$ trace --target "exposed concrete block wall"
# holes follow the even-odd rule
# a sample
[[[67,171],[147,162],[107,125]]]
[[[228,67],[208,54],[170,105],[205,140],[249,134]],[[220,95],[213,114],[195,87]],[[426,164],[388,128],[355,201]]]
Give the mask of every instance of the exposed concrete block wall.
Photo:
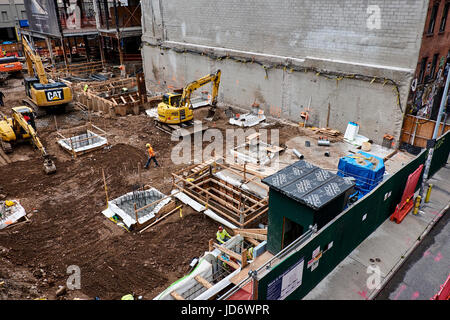
[[[359,122],[361,126],[360,133],[380,143],[385,132],[399,137],[409,87],[416,64],[421,42],[428,0],[339,0],[298,1],[294,0],[271,1],[265,0],[229,1],[183,0],[143,0],[142,4],[143,10],[143,47],[142,51],[147,84],[149,88],[157,87],[162,91],[185,84],[220,68],[223,72],[219,93],[219,102],[248,109],[255,100],[265,109],[266,114],[296,121],[300,120],[300,113],[306,109],[311,98],[311,125],[325,126],[330,108],[329,126],[344,132],[349,121]]]

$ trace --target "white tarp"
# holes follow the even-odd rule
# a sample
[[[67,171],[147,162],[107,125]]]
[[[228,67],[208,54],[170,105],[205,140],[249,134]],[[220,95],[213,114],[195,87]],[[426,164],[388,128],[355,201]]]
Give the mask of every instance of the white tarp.
[[[60,146],[67,150],[72,151],[79,152],[84,151],[101,146],[107,144],[107,139],[98,135],[91,131],[87,129],[87,134],[76,136],[69,138],[65,139],[61,139],[57,141]],[[89,140],[81,141],[80,140],[86,139],[89,138]]]
[[[205,210],[205,206],[201,204],[194,200],[184,193],[182,192],[177,192],[180,190],[172,190],[171,192],[172,196],[174,193],[175,195],[173,196],[185,204],[189,205],[191,207],[196,211],[199,212],[203,212],[201,211]]]
[[[256,125],[265,120],[266,120],[266,118],[264,114],[257,115],[250,113],[246,113],[248,114],[242,114],[237,120],[233,117],[229,119],[229,123],[235,125],[242,127],[251,127]]]
[[[119,216],[128,228],[132,225],[136,223],[136,218],[127,213],[119,207],[116,203],[120,202],[120,199],[130,197],[134,192],[130,192],[128,193],[108,202],[108,208],[102,211],[102,212],[107,218],[111,218],[115,215]],[[157,203],[153,210],[143,216],[138,217],[138,223],[142,224],[151,219],[167,204],[171,201],[171,197],[167,197],[167,198]],[[149,189],[144,191],[146,192],[159,194],[161,199],[166,196],[154,188]]]
[[[26,211],[25,210],[20,204],[17,200],[10,200],[15,203],[14,204],[13,206],[7,207],[5,203],[5,201],[0,201],[0,229],[3,229],[17,221],[26,215]]]

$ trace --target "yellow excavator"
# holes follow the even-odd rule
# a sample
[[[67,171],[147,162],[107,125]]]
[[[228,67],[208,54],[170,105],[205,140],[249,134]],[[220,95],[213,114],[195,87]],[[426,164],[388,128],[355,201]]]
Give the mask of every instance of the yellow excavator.
[[[164,131],[171,132],[176,129],[189,127],[193,125],[194,114],[191,99],[192,92],[201,87],[211,82],[213,83],[209,113],[207,117],[212,118],[215,112],[220,81],[221,71],[217,70],[216,72],[203,77],[190,83],[184,87],[182,93],[165,93],[162,97],[162,102],[158,104],[157,111],[158,115],[158,119],[156,122],[157,127]]]
[[[44,170],[46,174],[50,174],[56,172],[56,167],[50,156],[46,151],[39,138],[36,131],[35,119],[35,115],[32,109],[27,106],[12,107],[12,114],[11,118],[4,117],[4,119],[0,120],[0,143],[5,153],[12,153],[12,145],[21,142],[31,141],[34,146],[38,148],[44,160]]]
[[[67,104],[72,101],[72,89],[62,82],[49,82],[47,77],[40,57],[31,46],[25,36],[22,36],[22,42],[25,55],[28,72],[28,76],[24,78],[25,91],[27,96],[28,97],[22,101],[29,105],[38,113],[38,108],[52,109],[56,109],[60,111],[64,111]]]

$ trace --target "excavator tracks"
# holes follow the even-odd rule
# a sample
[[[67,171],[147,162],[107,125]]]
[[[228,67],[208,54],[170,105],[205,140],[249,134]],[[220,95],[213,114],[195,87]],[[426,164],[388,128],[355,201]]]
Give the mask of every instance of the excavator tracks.
[[[12,148],[10,144],[0,140],[1,147],[0,150],[0,165],[6,165],[12,162],[7,153],[11,153],[12,152]]]

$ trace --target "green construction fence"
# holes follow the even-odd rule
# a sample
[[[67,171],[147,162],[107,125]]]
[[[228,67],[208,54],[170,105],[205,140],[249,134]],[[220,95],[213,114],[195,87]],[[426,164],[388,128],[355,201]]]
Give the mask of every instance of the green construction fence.
[[[370,193],[343,212],[324,227],[299,249],[279,263],[258,281],[258,300],[265,300],[273,298],[271,293],[274,285],[291,267],[303,260],[303,271],[301,285],[286,298],[286,300],[297,300],[303,298],[365,239],[383,223],[394,211],[396,206],[400,201],[409,175],[417,169],[421,164],[425,164],[429,150],[423,150],[419,155],[394,174],[384,181]],[[430,168],[430,176],[446,164],[450,149],[450,137],[449,132],[438,140]],[[313,255],[317,254],[318,247],[322,253],[317,265],[308,265],[312,260]],[[416,190],[421,186],[422,176],[417,185]]]

